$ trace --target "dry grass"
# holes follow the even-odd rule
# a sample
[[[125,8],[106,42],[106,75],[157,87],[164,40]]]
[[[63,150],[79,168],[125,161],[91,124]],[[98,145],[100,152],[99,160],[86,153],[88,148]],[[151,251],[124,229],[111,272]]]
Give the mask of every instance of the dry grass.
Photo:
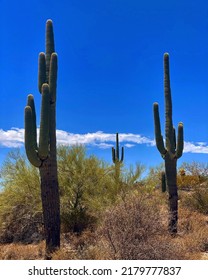
[[[105,213],[103,223],[97,232],[93,233],[89,231],[84,233],[80,236],[72,235],[65,236],[65,240],[62,240],[62,248],[54,254],[53,259],[107,259],[184,259],[188,260],[207,259],[208,241],[208,225],[206,216],[196,212],[191,211],[185,208],[180,208],[179,215],[179,232],[177,236],[173,238],[167,232],[167,218],[168,212],[164,205],[158,204],[158,200],[148,195],[132,196],[126,199],[114,207],[111,208]]]
[[[36,245],[29,244],[31,245],[16,244],[14,243],[4,245],[0,245],[0,259],[3,260],[39,260],[44,259],[45,250],[44,247],[44,242],[40,242],[42,243],[40,243]]]
[[[179,234],[177,239],[178,245],[179,246],[184,247],[190,259],[201,259],[202,255],[208,250],[208,217],[200,213],[191,211],[185,208],[180,208],[179,213]]]
[[[167,209],[164,203],[161,204],[155,196],[149,195],[136,195],[138,194],[127,197],[115,206],[110,208],[104,215],[103,222],[97,231],[92,232],[88,230],[79,235],[67,233],[62,235],[61,240],[61,248],[53,254],[52,259],[57,260],[67,260],[80,259],[96,260],[119,259],[181,259],[190,260],[208,259],[208,216],[189,210],[179,204],[179,212],[178,235],[172,238],[167,232]],[[45,246],[43,241],[38,244],[24,245],[19,243],[15,243],[0,245],[0,259],[5,260],[27,260],[44,259],[45,251]]]
[[[103,246],[107,252],[110,252],[110,258],[113,259],[152,260],[175,259],[185,259],[185,252],[180,247],[176,248],[175,243],[175,239],[168,234],[166,228],[166,224],[164,221],[159,201],[155,196],[144,194],[136,194],[127,198],[116,206],[111,208],[106,214],[101,231]]]

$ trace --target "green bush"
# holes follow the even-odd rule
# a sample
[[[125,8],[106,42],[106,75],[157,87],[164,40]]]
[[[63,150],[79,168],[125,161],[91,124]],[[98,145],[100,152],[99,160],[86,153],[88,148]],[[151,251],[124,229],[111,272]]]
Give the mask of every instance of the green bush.
[[[164,170],[164,163],[162,163],[154,167],[150,167],[147,175],[144,180],[144,184],[145,184],[147,189],[150,190],[150,191],[155,189],[156,188],[160,189],[161,192],[161,174]]]
[[[65,147],[61,146],[58,149],[58,166],[61,206],[61,223],[62,231],[70,231],[79,232],[89,227],[95,226],[98,219],[103,210],[106,206],[111,204],[116,198],[112,167],[93,156],[86,156],[86,149],[82,146]],[[40,196],[40,181],[38,169],[29,164],[25,156],[18,150],[14,150],[8,154],[8,156],[2,167],[1,175],[1,179],[2,190],[0,194],[0,238],[6,242],[19,241],[29,242],[39,235],[43,233],[42,222],[42,208]]]
[[[64,231],[73,230],[71,231],[79,232],[89,226],[93,226],[105,207],[113,202],[116,196],[113,176],[112,167],[106,164],[104,161],[100,160],[94,156],[87,156],[85,147],[81,146],[71,146],[73,147],[60,146],[58,150],[58,168],[60,188],[61,198],[61,213]]]
[[[203,184],[201,185],[195,186],[189,193],[181,195],[182,199],[181,200],[183,205],[187,207],[192,210],[197,211],[199,212],[207,215],[208,213],[208,186],[207,184]]]
[[[7,158],[4,163],[1,172],[1,179],[2,190],[0,194],[0,232],[1,242],[14,242],[19,241],[27,243],[40,240],[43,238],[42,216],[42,210],[40,197],[39,176],[36,168],[28,164],[26,158],[17,149],[8,154]]]

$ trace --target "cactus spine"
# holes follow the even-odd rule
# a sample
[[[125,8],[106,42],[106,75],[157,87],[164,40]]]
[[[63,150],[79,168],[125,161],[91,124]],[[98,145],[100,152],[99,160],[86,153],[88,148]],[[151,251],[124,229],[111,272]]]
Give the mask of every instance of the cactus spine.
[[[25,108],[25,147],[27,156],[31,164],[39,168],[41,183],[41,194],[46,244],[46,255],[50,256],[51,252],[60,247],[60,207],[58,182],[57,165],[56,140],[56,93],[57,71],[57,55],[55,52],[54,44],[53,25],[51,20],[46,21],[46,53],[39,53],[38,80],[38,87],[42,96],[41,107],[40,129],[39,132],[39,146],[37,142],[36,115],[33,95],[28,95],[27,105]]]
[[[172,119],[172,109],[171,90],[170,86],[169,63],[169,54],[165,52],[164,57],[164,84],[165,106],[165,145],[161,134],[161,130],[159,114],[158,103],[154,103],[153,107],[154,109],[154,119],[155,133],[156,145],[162,157],[165,161],[165,169],[166,181],[168,189],[169,195],[169,211],[170,215],[169,220],[169,230],[171,234],[177,233],[178,207],[178,202],[177,179],[177,159],[181,157],[183,152],[183,147],[184,143],[183,138],[183,124],[179,122],[178,128],[178,132],[177,143],[176,141],[175,128],[174,130]]]
[[[115,165],[115,180],[116,184],[119,184],[120,178],[120,169],[122,162],[123,164],[124,156],[124,147],[121,148],[121,157],[120,159],[119,144],[119,135],[120,134],[116,133],[116,148],[112,147],[112,158],[113,162]]]

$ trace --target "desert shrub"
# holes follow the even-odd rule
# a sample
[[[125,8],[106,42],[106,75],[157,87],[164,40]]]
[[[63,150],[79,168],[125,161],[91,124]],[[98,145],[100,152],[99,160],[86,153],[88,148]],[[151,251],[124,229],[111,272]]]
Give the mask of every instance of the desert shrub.
[[[0,239],[2,244],[3,243],[20,242],[26,244],[32,243],[36,243],[42,240],[43,240],[44,235],[42,223],[42,214],[43,213],[39,212],[34,213],[24,205],[19,204],[12,209],[11,213],[6,213],[2,217],[4,221],[1,226]]]
[[[200,177],[197,175],[178,175],[177,178],[177,185],[179,189],[191,190],[194,187],[198,186],[200,183]]]
[[[114,189],[112,172],[112,168],[105,163],[104,161],[100,160],[94,156],[87,156],[85,147],[76,145],[71,147],[60,146],[58,150],[58,165],[61,200],[61,214],[63,231],[69,231],[80,232],[89,227],[94,226],[100,214],[103,210],[114,198]]]
[[[112,169],[102,161],[93,156],[87,156],[85,148],[81,146],[75,146],[71,147],[58,147],[58,164],[61,206],[61,214],[62,230],[67,231],[69,230],[79,232],[90,226],[94,226],[96,221],[106,204],[109,204],[114,196],[113,189]],[[0,194],[0,234],[2,242],[11,242],[15,241],[28,242],[35,240],[42,235],[43,230],[42,217],[42,209],[40,191],[40,186],[39,171],[28,162],[24,154],[18,150],[14,150],[9,153],[7,158],[3,164],[1,172],[1,184],[2,188]]]
[[[98,245],[99,240],[97,235],[95,231],[86,230],[79,234],[73,233],[66,233],[62,235],[61,240],[61,248],[53,254],[52,259],[55,260],[72,260],[76,259],[83,260],[97,260],[102,258],[100,257],[104,255],[102,250]]]
[[[191,260],[193,252],[194,254],[206,251],[208,250],[208,224],[207,217],[202,214],[192,210],[183,207],[179,207],[179,218],[180,216],[179,223],[179,238],[178,240],[180,247],[184,247]]]
[[[27,164],[26,158],[21,154],[19,150],[14,150],[8,154],[7,158],[3,165],[1,172],[2,181],[1,182],[2,188],[0,195],[0,234],[1,242],[16,242],[20,241],[25,243],[42,240],[43,234],[41,206],[39,183],[39,176],[36,168]]]
[[[144,180],[145,186],[146,184],[147,189],[152,190],[156,188],[160,189],[161,191],[161,174],[163,170],[164,172],[164,163],[162,163],[154,167],[150,167],[148,172]]]
[[[199,176],[203,182],[204,181],[208,178],[208,164],[197,162],[194,161],[190,163],[184,162],[181,164],[180,169],[183,169],[186,175],[188,175]]]
[[[208,213],[208,187],[207,182],[206,184],[198,185],[192,188],[191,192],[181,195],[181,204],[185,206],[192,210],[197,211],[199,212],[207,215]]]
[[[31,244],[27,245],[19,244],[8,244],[0,245],[0,260],[43,260],[45,255],[45,246],[44,242],[40,242],[39,244]]]
[[[121,183],[120,194],[127,193],[137,188],[137,187],[141,187],[144,186],[144,180],[142,177],[142,176],[146,169],[144,165],[142,163],[138,162],[134,165],[136,166],[132,165],[132,164],[127,167],[123,166],[125,167],[122,169],[121,179]]]
[[[185,163],[182,163],[179,169],[178,176],[178,186],[182,188],[191,188],[204,183],[207,182],[208,178],[208,165],[203,163],[197,162],[193,162],[189,163],[183,162]]]
[[[100,233],[103,238],[103,247],[107,252],[111,252],[109,258],[114,259],[170,259],[180,259],[184,257],[180,249],[175,247],[171,237],[167,234],[165,225],[162,220],[159,204],[160,205],[159,201],[152,195],[146,194],[136,194],[134,193],[125,198],[125,199],[115,206],[110,208],[105,214],[104,220],[101,228],[100,229]]]
[[[178,181],[179,190],[181,190],[180,195],[181,204],[186,207],[187,207],[192,210],[200,212],[204,214],[208,214],[208,168],[207,164],[195,162],[191,162],[193,163],[183,163],[181,166],[179,170]],[[183,170],[183,174],[180,174],[180,170]],[[187,192],[182,192],[184,191],[189,191]]]

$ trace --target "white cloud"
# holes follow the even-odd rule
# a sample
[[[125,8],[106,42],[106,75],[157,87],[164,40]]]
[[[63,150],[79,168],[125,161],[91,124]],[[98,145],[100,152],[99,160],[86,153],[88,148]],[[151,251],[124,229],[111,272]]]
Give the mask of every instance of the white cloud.
[[[124,144],[125,147],[130,148],[134,147],[135,145],[136,144],[132,144],[126,143],[128,144]]]
[[[21,147],[23,145],[24,141],[24,129],[15,128],[11,128],[10,130],[5,131],[1,129],[0,130],[0,146],[11,148],[13,147],[14,148]]]
[[[101,131],[98,131],[94,133],[78,134],[71,133],[61,130],[57,130],[57,144],[68,145],[80,144],[87,145],[91,145],[101,149],[107,149],[112,147],[115,143],[115,134],[105,133]],[[11,148],[22,147],[24,144],[24,129],[16,128],[12,128],[7,130],[0,129],[0,147],[6,147]],[[155,146],[155,141],[147,137],[138,134],[126,133],[119,133],[119,142],[124,146],[128,148],[136,147],[136,145],[143,144],[149,146]],[[195,143],[189,142],[184,142],[184,153],[208,153],[208,143],[200,141]],[[38,133],[39,135],[39,128]]]
[[[198,142],[194,144],[194,143],[189,142],[185,142],[184,145],[184,153],[208,153],[208,144],[204,142]]]

